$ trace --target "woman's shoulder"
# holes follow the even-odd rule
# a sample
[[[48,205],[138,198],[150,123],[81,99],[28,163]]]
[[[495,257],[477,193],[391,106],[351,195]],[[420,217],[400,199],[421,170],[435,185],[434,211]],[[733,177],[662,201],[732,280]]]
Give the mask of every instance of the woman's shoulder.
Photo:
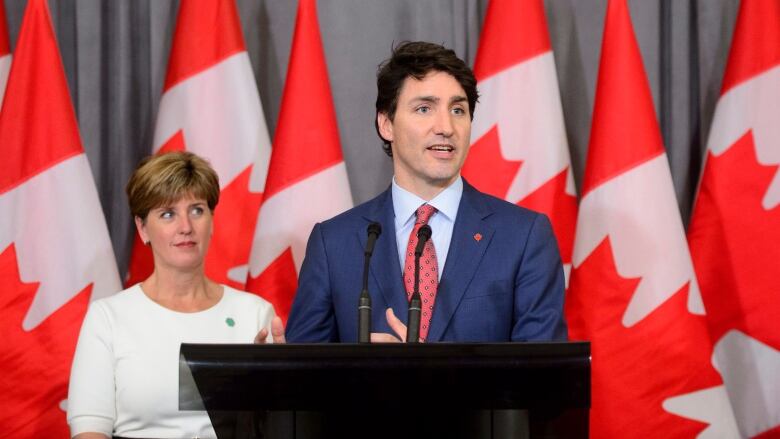
[[[126,306],[138,301],[142,298],[143,294],[139,283],[109,296],[95,300],[92,304],[92,306],[96,306],[113,308]]]
[[[143,293],[139,283],[118,292],[109,296],[94,300],[91,304],[92,307],[114,309],[118,308],[118,310],[131,305],[134,303],[138,303],[141,298],[142,300]]]
[[[116,322],[138,314],[138,308],[143,301],[143,293],[139,284],[133,286],[109,296],[94,300],[90,303],[89,308],[85,317],[85,322],[90,322],[92,324],[113,326]]]

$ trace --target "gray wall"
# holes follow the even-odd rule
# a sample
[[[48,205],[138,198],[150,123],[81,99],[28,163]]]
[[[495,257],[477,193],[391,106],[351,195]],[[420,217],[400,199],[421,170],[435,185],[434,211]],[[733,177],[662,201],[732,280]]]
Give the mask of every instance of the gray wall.
[[[49,0],[84,144],[97,184],[121,272],[125,272],[132,238],[131,220],[122,188],[137,161],[149,153],[178,3],[174,0]],[[363,202],[387,187],[391,173],[391,162],[382,152],[373,127],[376,67],[389,53],[392,42],[421,39],[445,44],[473,65],[487,0],[318,0],[319,18],[346,163],[355,202]],[[717,99],[738,6],[738,0],[632,0],[629,5],[667,149],[681,212],[687,222],[714,107]],[[587,148],[606,0],[545,0],[545,4],[557,68],[575,176],[580,187]],[[297,2],[290,0],[238,0],[244,33],[271,135],[276,123],[290,49]],[[5,0],[12,47],[15,43],[26,0]]]

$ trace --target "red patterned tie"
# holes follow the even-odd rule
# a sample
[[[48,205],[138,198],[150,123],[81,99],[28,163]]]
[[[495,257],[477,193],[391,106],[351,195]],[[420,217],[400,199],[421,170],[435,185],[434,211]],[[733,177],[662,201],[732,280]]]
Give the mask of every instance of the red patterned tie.
[[[422,303],[422,311],[420,333],[420,338],[424,341],[427,337],[438,285],[438,264],[432,238],[426,242],[420,261],[420,295]],[[417,234],[419,229],[428,222],[437,209],[425,203],[416,210],[416,221],[409,238],[406,253],[404,268],[404,281],[407,293],[407,299],[410,300],[414,289],[415,258],[414,253],[418,241]]]

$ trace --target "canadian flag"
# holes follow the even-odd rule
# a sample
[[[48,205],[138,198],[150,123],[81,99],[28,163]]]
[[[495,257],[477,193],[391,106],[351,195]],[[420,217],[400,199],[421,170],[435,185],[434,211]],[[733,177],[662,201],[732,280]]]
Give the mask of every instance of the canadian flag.
[[[82,319],[90,299],[107,296],[120,290],[119,276],[106,225],[88,161],[81,144],[78,128],[52,26],[46,0],[28,0],[0,115],[0,266],[0,361],[3,371],[0,377],[2,435],[8,437],[69,437],[64,413],[70,367]]]
[[[11,56],[5,11],[3,2],[0,2],[0,107],[2,104],[5,87],[11,63]]]
[[[689,243],[707,315],[710,333],[715,343],[714,362],[723,377],[736,418],[740,437],[780,437],[780,279],[778,271],[780,260],[780,128],[776,108],[780,100],[780,4],[775,0],[741,1],[720,98],[717,105],[707,147],[707,154],[689,230]]]
[[[481,96],[472,125],[472,146],[462,171],[463,176],[482,191],[546,214],[551,220],[559,245],[567,276],[570,270],[577,206],[575,190],[553,55],[547,28],[542,0],[520,2],[513,0],[492,0],[489,4],[474,67]]]
[[[736,437],[735,423],[721,378],[711,363],[712,346],[707,331],[703,308],[673,187],[671,175],[641,58],[625,0],[609,0],[607,9],[591,132],[573,254],[573,267],[566,305],[571,339],[591,340],[592,344],[592,402],[590,428],[593,438],[642,437],[692,437],[713,438]]]
[[[205,262],[205,274],[214,281],[243,289],[245,284],[252,237],[265,183],[270,153],[270,142],[258,90],[246,49],[234,0],[209,0],[200,2],[184,1],[180,3],[163,95],[161,99],[153,144],[153,151],[187,150],[207,158],[220,177],[221,194],[214,218],[214,232]],[[126,284],[131,285],[143,280],[151,274],[153,267],[152,251],[136,236]]]
[[[273,304],[277,314],[286,321],[297,286],[297,276],[304,256],[307,239],[315,223],[327,219],[352,207],[351,193],[341,150],[337,124],[317,18],[316,4],[314,0],[299,0],[291,53],[264,196],[253,241],[247,289],[261,295]]]

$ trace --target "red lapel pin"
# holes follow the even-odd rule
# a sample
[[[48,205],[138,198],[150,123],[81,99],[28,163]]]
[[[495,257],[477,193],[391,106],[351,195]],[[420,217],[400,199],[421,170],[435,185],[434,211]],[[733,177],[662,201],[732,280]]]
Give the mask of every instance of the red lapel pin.
[[[477,233],[474,235],[474,239],[478,242],[481,241],[482,237],[483,236],[479,233]]]

